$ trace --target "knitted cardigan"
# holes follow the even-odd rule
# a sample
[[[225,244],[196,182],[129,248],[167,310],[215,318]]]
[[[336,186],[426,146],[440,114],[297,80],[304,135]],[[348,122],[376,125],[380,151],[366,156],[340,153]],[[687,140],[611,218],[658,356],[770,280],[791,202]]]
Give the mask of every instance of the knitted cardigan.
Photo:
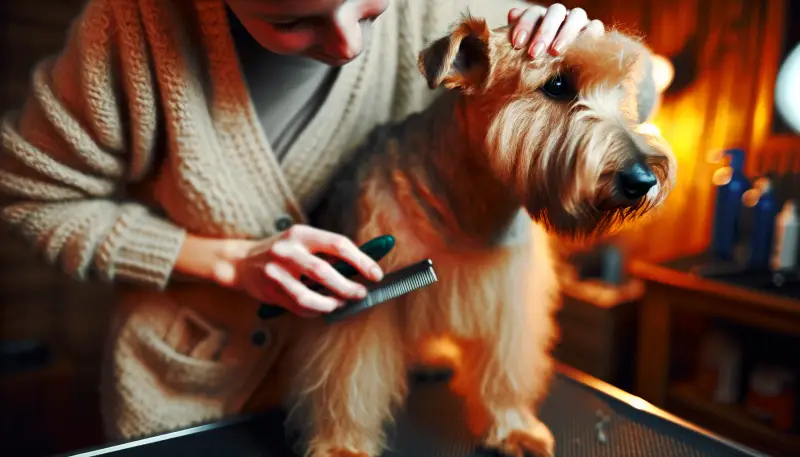
[[[229,31],[223,0],[90,0],[69,31],[67,43],[59,54],[42,60],[33,71],[31,92],[24,108],[3,117],[0,159],[0,191],[3,221],[23,235],[46,260],[79,280],[98,279],[113,282],[119,290],[104,369],[102,396],[108,434],[128,438],[172,429],[238,412],[270,369],[291,329],[291,319],[277,319],[267,330],[268,340],[261,348],[250,344],[249,335],[256,324],[257,303],[240,293],[204,284],[175,281],[171,273],[186,233],[223,238],[265,238],[275,233],[287,218],[301,223],[338,167],[376,124],[399,119],[426,106],[433,96],[416,68],[417,53],[467,11],[486,18],[492,27],[505,25],[510,7],[527,5],[518,0],[393,0],[389,9],[376,21],[373,40],[362,55],[342,68],[322,107],[280,162],[274,155],[254,112]]]

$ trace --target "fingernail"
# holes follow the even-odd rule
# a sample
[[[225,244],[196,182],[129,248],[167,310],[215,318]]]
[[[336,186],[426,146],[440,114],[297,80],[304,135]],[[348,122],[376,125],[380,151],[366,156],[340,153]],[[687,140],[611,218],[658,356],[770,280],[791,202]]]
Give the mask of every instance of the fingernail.
[[[367,290],[365,287],[362,286],[358,287],[354,290],[354,295],[358,298],[365,298],[367,295]]]
[[[544,50],[545,45],[541,42],[537,42],[534,46],[533,51],[533,58],[537,58],[541,56]]]
[[[564,45],[563,41],[561,40],[559,40],[554,43],[553,48],[556,53],[559,54],[562,52]]]
[[[377,266],[370,269],[370,274],[372,277],[374,281],[378,281],[382,279],[383,278],[383,274],[382,270],[378,267]]]
[[[319,311],[315,312],[316,314],[323,313],[328,313],[333,311],[346,305],[348,302],[347,300],[339,299],[333,299],[330,303],[330,305],[320,309]]]
[[[527,32],[525,31],[520,31],[515,35],[514,42],[514,46],[517,50],[518,49],[523,45],[525,40],[527,37]]]

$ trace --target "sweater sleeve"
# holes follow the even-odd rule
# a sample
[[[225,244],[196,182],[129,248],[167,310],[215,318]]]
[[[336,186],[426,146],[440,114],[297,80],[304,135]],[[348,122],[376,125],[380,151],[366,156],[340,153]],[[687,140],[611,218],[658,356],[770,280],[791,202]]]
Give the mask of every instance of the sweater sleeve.
[[[69,30],[66,45],[57,56],[40,61],[34,69],[30,91],[22,109],[5,115],[2,122],[2,147],[0,151],[0,192],[2,220],[26,238],[48,263],[59,266],[71,276],[82,280],[94,277],[107,281],[120,281],[161,289],[166,286],[184,239],[185,231],[139,203],[123,201],[121,196],[126,184],[141,177],[151,164],[156,134],[157,106],[140,23],[128,18],[137,16],[134,3],[128,0],[91,0]],[[120,14],[128,12],[126,21],[116,21]]]

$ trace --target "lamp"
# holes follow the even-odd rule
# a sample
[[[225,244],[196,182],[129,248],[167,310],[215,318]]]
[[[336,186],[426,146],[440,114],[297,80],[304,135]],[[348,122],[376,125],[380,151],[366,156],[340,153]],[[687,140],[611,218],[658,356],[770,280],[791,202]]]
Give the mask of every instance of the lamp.
[[[663,94],[673,81],[675,73],[674,65],[665,57],[661,55],[656,54],[652,56],[652,72],[656,90],[658,94]]]
[[[800,132],[800,44],[798,44],[790,53],[781,65],[776,80],[774,97],[775,99],[775,107],[777,111],[783,119],[786,125],[796,132]]]

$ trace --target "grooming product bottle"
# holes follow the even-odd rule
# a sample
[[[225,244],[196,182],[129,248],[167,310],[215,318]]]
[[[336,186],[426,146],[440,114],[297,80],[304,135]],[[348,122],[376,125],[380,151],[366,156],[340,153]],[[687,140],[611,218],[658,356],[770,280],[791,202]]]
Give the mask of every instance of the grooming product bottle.
[[[751,415],[777,429],[785,432],[793,429],[796,421],[796,373],[786,368],[777,366],[757,365],[753,370],[749,378],[749,384],[745,399],[745,408]]]
[[[772,250],[773,235],[775,231],[775,221],[780,210],[780,206],[774,194],[772,184],[768,178],[759,178],[756,182],[756,187],[759,192],[758,200],[753,209],[753,219],[752,232],[750,236],[748,266],[748,268],[756,270],[765,270],[769,269],[770,254]]]
[[[712,233],[712,255],[718,259],[726,261],[733,260],[734,247],[738,241],[741,209],[741,200],[744,193],[752,187],[744,172],[744,151],[740,149],[729,149],[724,154],[728,161],[728,165],[718,170],[714,175],[713,183],[717,186]]]
[[[789,200],[784,203],[782,210],[776,219],[775,228],[774,241],[770,265],[773,271],[783,271],[794,270],[797,265],[797,254],[800,231],[800,222],[794,201]]]
[[[701,390],[719,403],[729,404],[737,402],[742,382],[741,376],[743,357],[743,349],[741,343],[734,335],[720,329],[715,329],[708,333],[702,343],[700,353],[700,367],[697,382]]]
[[[620,247],[613,244],[608,244],[603,251],[601,261],[601,277],[604,282],[618,287],[622,285],[624,281],[623,274],[624,274],[623,255]]]

